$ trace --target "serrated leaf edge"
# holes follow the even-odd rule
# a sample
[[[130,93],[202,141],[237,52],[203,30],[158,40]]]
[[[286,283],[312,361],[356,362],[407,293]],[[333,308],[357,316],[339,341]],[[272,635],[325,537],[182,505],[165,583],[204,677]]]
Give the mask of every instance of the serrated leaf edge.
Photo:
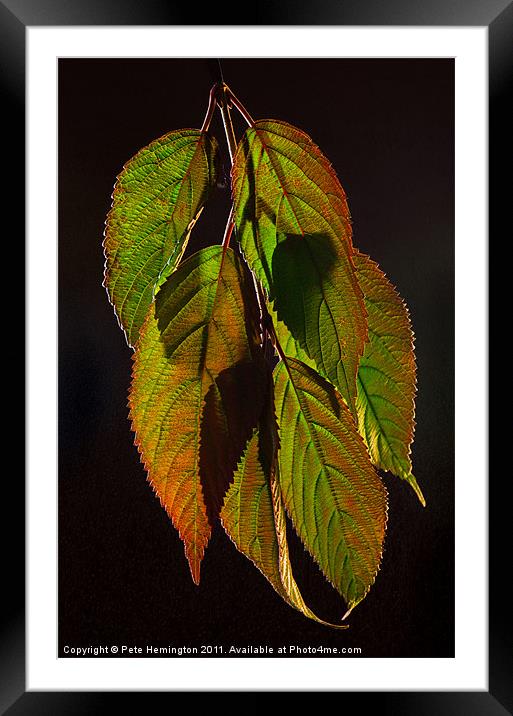
[[[388,494],[388,490],[379,474],[372,464],[368,452],[367,447],[356,427],[355,428],[355,436],[362,444],[369,458],[369,463],[374,470],[377,478],[380,482],[384,491],[385,513],[383,531],[383,540],[377,565],[370,581],[361,597],[357,600],[353,600],[347,603],[348,608],[342,619],[345,619],[349,614],[366,596],[375,582],[382,564],[387,532],[389,505]],[[301,535],[292,514],[284,502],[284,506],[296,533],[302,544],[305,551],[310,555],[324,578],[335,590],[339,595],[340,593],[337,587],[324,571],[317,556],[311,552]],[[335,387],[315,370],[297,359],[293,359],[310,370],[316,373],[323,380],[329,383],[330,387]],[[276,370],[281,363],[285,363],[289,377],[293,383],[286,361],[281,360],[274,370]],[[352,413],[343,399],[342,404],[352,418]],[[341,397],[340,392],[335,389],[339,397]]]
[[[426,508],[426,501],[422,491],[411,471],[411,464],[412,446],[414,441],[416,425],[416,397],[418,392],[417,365],[415,346],[416,337],[412,325],[410,309],[400,294],[395,285],[389,278],[386,273],[377,262],[372,259],[368,254],[356,249],[355,252],[371,263],[376,270],[380,273],[396,297],[399,303],[404,310],[409,331],[411,338],[410,344],[414,370],[413,393],[411,400],[411,428],[407,450],[407,457],[410,464],[410,472],[398,469],[396,474],[385,466],[379,460],[375,466],[384,471],[395,475],[408,483],[416,494],[422,506]],[[360,272],[356,268],[356,276]],[[379,424],[379,420],[376,415],[376,419]],[[360,379],[357,373],[357,380]],[[395,452],[390,448],[392,453]],[[368,341],[370,343],[370,335]]]
[[[135,352],[137,340],[131,344],[127,331],[122,324],[121,319],[115,305],[111,299],[108,286],[110,275],[108,264],[107,245],[106,247],[107,235],[110,225],[110,218],[122,176],[129,164],[146,151],[155,143],[163,141],[171,135],[181,132],[196,132],[201,135],[208,137],[214,141],[214,149],[218,148],[217,141],[213,135],[210,135],[207,131],[194,128],[188,127],[170,131],[155,139],[139,149],[132,157],[125,161],[115,178],[113,189],[110,196],[111,201],[109,210],[104,221],[104,228],[102,234],[102,249],[104,258],[102,286],[106,292],[109,303],[111,305],[119,327],[122,331],[128,346]],[[205,206],[202,205],[196,215],[187,226],[187,232],[175,271],[179,264],[187,247],[188,242],[193,229],[199,218]],[[174,256],[174,252],[168,259],[165,264],[161,269],[153,287],[153,302],[155,299],[155,293],[159,285],[162,275]],[[207,165],[209,168],[209,180],[210,178],[210,166],[207,160]]]

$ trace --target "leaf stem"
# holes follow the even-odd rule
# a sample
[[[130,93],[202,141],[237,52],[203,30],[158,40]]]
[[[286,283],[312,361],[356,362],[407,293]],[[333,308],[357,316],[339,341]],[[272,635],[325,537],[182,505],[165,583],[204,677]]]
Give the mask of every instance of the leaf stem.
[[[230,88],[225,85],[227,95],[228,95],[231,102],[236,108],[243,117],[249,126],[253,127],[255,123],[252,117],[244,106],[240,101],[235,95]]]
[[[232,166],[237,145],[231,117],[229,103],[230,105],[229,94],[228,95],[229,90],[226,84],[223,83],[218,85],[217,92],[217,104],[220,108],[231,162]]]
[[[207,132],[210,126],[211,122],[216,106],[219,83],[216,82],[212,87],[210,91],[209,97],[209,101],[207,111],[201,128],[201,132]]]
[[[223,82],[215,84],[211,91],[211,97],[213,92],[215,93],[215,101],[221,112],[225,134],[229,152],[231,165],[233,165],[233,160],[237,145],[226,94],[227,85]],[[229,245],[231,236],[234,229],[234,206],[233,202],[228,219],[223,240],[224,253]]]
[[[222,243],[223,249],[223,253],[226,253],[226,249],[228,248],[230,241],[231,235],[233,231],[234,227],[234,222],[233,217],[234,211],[232,206],[226,225]]]
[[[217,103],[220,109],[223,121],[224,128],[232,167],[237,147],[237,144],[230,111],[231,100],[232,102],[246,119],[253,123],[253,121],[247,112],[234,96],[228,87],[224,82],[217,87]],[[262,345],[265,351],[270,335],[268,327],[270,325],[273,331],[276,343],[279,345],[270,317],[265,304],[265,298],[261,287],[252,271],[252,275],[260,311],[260,319],[262,331]],[[226,252],[234,226],[233,216],[234,214],[234,206],[233,203],[223,241],[223,245]]]

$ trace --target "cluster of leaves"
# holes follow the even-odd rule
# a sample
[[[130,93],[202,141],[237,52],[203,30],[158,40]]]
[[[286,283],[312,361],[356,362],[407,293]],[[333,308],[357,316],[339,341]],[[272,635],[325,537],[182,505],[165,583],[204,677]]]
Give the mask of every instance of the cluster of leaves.
[[[315,621],[321,621],[306,605],[293,577],[287,544],[286,512],[305,546],[325,576],[346,601],[347,613],[365,597],[379,569],[387,520],[387,492],[376,468],[390,471],[410,484],[424,505],[424,499],[412,473],[410,450],[414,430],[415,364],[411,326],[404,303],[376,263],[353,247],[350,216],[344,191],[329,161],[305,133],[281,120],[254,120],[228,87],[223,83],[213,86],[203,128],[172,131],[144,148],[126,163],[116,182],[105,232],[105,286],[134,355],[129,407],[136,442],[151,483],[183,541],[193,580],[199,584],[200,566],[213,524],[218,518],[238,549],[257,566],[285,601]],[[182,260],[191,232],[219,178],[219,146],[208,130],[216,107],[221,109],[231,161],[232,208],[222,241]],[[236,106],[249,125],[237,145],[229,111]]]

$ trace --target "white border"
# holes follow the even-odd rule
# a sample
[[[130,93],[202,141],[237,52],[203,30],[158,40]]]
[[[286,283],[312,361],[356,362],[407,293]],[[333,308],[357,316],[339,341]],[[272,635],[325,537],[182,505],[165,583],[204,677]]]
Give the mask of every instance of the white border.
[[[330,28],[269,27],[27,28],[28,62],[27,112],[28,130],[28,445],[27,690],[190,690],[271,689],[404,690],[487,690],[487,548],[486,383],[487,149],[487,28]],[[322,659],[289,659],[230,659],[228,669],[222,659],[136,659],[57,659],[56,583],[57,503],[56,424],[57,268],[57,143],[57,57],[82,56],[149,56],[218,56],[220,46],[224,56],[271,56],[418,57],[456,57],[456,657],[452,659],[372,659],[364,658]],[[432,619],[437,622],[437,604],[433,604]]]

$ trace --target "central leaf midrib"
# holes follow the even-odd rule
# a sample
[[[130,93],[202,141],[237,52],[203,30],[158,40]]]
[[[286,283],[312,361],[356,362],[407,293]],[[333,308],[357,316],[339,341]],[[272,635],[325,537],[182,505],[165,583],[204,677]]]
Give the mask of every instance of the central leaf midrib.
[[[303,421],[307,428],[307,431],[315,447],[319,462],[321,466],[321,470],[324,474],[324,478],[328,484],[330,493],[336,508],[337,513],[345,511],[340,509],[337,497],[333,492],[331,482],[327,476],[322,462],[319,458],[323,452],[319,446],[317,437],[310,428],[309,422],[305,415],[305,410],[303,406],[289,368],[286,361],[283,361],[289,376],[289,381],[293,388]],[[341,541],[343,541],[346,554],[349,554],[349,550],[342,528],[340,528],[341,534]],[[351,560],[349,560],[352,577],[356,579]],[[367,537],[359,530],[366,543],[371,547],[370,543]],[[369,574],[374,574],[375,570],[369,568]],[[303,505],[306,504],[303,497]],[[303,485],[304,488],[304,480]]]
[[[288,194],[275,163],[272,158],[269,152],[269,147],[262,137],[258,128],[253,128],[268,158],[277,181],[281,190],[283,199],[286,199],[289,207],[294,217],[297,226],[303,238],[306,236]],[[322,302],[326,305],[334,331],[338,338],[337,324],[336,324],[331,307],[326,298],[323,282],[323,276],[320,271],[315,260],[311,247],[306,239],[305,244],[312,264],[319,278],[318,284],[321,292]],[[346,386],[346,391],[349,402],[353,404],[354,410],[354,393],[350,389],[346,369],[339,350],[339,358],[336,365],[341,365]],[[324,364],[324,360],[322,356],[322,342],[319,340],[319,346],[321,350],[321,359],[323,363],[322,367],[328,375],[328,371]],[[305,332],[305,345],[306,343],[306,330]],[[306,315],[305,317],[305,327],[306,325]],[[329,222],[326,222],[329,227]],[[305,203],[309,206],[308,202]]]
[[[327,176],[329,181],[334,183],[336,188],[340,190],[339,194],[335,193],[332,195],[336,198],[342,199],[346,202],[346,196],[341,186],[331,163],[324,157],[325,163],[319,160],[318,156],[311,152],[307,152],[309,158],[315,162],[321,169],[323,173]],[[314,144],[308,135],[293,127],[287,123],[274,120],[273,123],[280,125],[299,133],[305,139],[305,145],[313,145],[316,150],[321,154],[320,148]],[[260,130],[286,141],[295,146],[299,147],[300,145],[292,139],[284,134],[281,134],[272,129],[272,126],[266,126]],[[296,166],[309,181],[312,181],[294,159],[277,149],[272,149],[283,156]],[[343,225],[347,219],[344,215],[342,223]],[[259,131],[255,125],[255,133]],[[338,212],[334,209],[336,215],[338,216]],[[328,196],[322,189],[320,190]],[[332,207],[333,205],[329,202]]]
[[[380,420],[376,412],[372,403],[360,374],[358,374],[357,379],[361,386],[365,397],[366,402],[376,422],[380,429],[381,434],[386,441],[388,448],[400,466],[403,462],[403,459],[399,457],[390,442],[387,433]],[[381,456],[378,455],[379,461],[381,464]],[[382,469],[388,470],[388,468],[384,468]]]

